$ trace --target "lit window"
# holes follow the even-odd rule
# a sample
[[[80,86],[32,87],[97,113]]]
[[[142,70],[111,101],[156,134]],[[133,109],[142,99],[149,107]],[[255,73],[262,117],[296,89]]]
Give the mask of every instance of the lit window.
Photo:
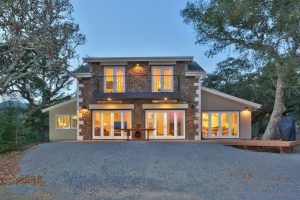
[[[72,115],[71,118],[71,128],[73,129],[77,129],[77,115]]]
[[[214,111],[216,112],[203,112],[202,115],[202,136],[205,138],[238,138],[239,136],[239,112],[218,112]]]
[[[105,92],[108,93],[120,93],[125,92],[125,68],[123,67],[106,67],[104,73],[105,71],[105,80],[104,78]]]
[[[167,67],[163,66],[165,67],[152,67],[152,91],[155,92],[172,92],[173,90],[173,67]]]
[[[70,127],[70,116],[68,115],[57,115],[56,118],[57,125],[57,129],[69,129]]]

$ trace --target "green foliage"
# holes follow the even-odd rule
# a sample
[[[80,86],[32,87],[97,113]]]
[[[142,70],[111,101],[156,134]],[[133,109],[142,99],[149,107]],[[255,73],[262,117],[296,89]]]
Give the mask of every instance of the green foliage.
[[[276,81],[276,76],[270,72],[271,68],[272,67],[268,66],[261,68],[255,68],[252,63],[247,60],[240,59],[228,58],[228,59],[219,63],[215,71],[206,75],[203,80],[203,85],[223,92],[229,94],[252,101],[257,102],[262,104],[262,107],[253,113],[252,121],[253,125],[253,137],[256,137],[264,131],[270,118],[273,109],[273,105],[275,94],[274,82]],[[290,74],[290,80],[286,83],[290,86],[286,88],[285,103],[288,110],[300,120],[300,103],[299,105],[300,93],[296,91],[300,89],[299,74],[295,73],[296,74]]]
[[[31,132],[30,125],[24,122],[24,116],[25,110],[22,108],[12,106],[8,106],[10,107],[1,108],[0,113],[1,111],[0,120],[0,153],[3,152],[14,150],[18,149],[29,142],[28,140],[28,136],[29,136]]]

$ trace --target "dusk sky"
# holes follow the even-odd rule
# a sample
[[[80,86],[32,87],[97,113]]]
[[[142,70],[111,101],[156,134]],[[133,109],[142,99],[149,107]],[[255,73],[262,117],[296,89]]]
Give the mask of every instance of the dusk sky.
[[[82,33],[86,34],[87,40],[86,44],[77,48],[77,51],[80,56],[80,61],[73,61],[72,64],[76,67],[82,63],[82,57],[87,56],[96,56],[100,57],[117,56],[194,56],[195,60],[208,72],[211,72],[219,61],[223,60],[227,55],[226,53],[210,58],[206,57],[204,54],[208,47],[204,46],[195,45],[195,35],[192,27],[183,23],[183,19],[180,15],[180,10],[185,7],[187,0],[90,0],[70,0],[74,7],[73,17],[80,26]]]

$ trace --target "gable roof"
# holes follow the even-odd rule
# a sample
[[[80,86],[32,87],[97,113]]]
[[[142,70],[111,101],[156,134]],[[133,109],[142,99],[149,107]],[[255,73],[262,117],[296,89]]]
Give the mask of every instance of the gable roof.
[[[256,104],[258,103],[253,102],[240,98],[224,93],[219,91],[207,88],[202,86],[201,89],[201,90],[218,96],[234,101],[238,102],[247,106],[251,107],[255,109],[259,109],[262,105],[260,104]]]
[[[193,60],[193,56],[156,56],[154,57],[87,57],[83,58],[83,62],[87,63],[90,62],[107,62],[114,61],[131,62],[150,61],[191,61]]]
[[[204,72],[205,74],[205,71],[197,62],[193,61],[191,62],[189,62],[188,67],[188,71],[195,72]]]
[[[88,64],[84,64],[86,65],[82,65],[77,68],[73,73],[77,74],[78,73],[89,73],[90,71],[90,65]]]
[[[75,98],[73,99],[72,99],[65,101],[61,103],[56,104],[52,106],[45,108],[41,110],[43,114],[44,113],[49,111],[60,107],[66,105],[77,101],[77,99]]]

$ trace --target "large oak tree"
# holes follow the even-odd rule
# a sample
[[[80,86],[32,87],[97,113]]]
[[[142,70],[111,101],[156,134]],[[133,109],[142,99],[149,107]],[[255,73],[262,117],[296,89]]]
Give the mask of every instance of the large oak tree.
[[[284,93],[290,74],[299,73],[300,22],[300,1],[288,0],[279,0],[275,1],[271,0],[235,0],[231,1],[223,0],[201,0],[203,1],[188,2],[186,6],[181,13],[186,23],[192,24],[195,30],[198,44],[211,44],[211,49],[206,53],[210,56],[217,54],[229,48],[233,48],[240,57],[259,63],[259,66],[265,67],[268,66],[270,76],[276,76],[276,82],[274,85],[276,88],[273,110],[267,127],[262,138],[265,139],[272,139],[276,137],[276,131],[277,123],[281,115],[285,111],[284,98]]]

